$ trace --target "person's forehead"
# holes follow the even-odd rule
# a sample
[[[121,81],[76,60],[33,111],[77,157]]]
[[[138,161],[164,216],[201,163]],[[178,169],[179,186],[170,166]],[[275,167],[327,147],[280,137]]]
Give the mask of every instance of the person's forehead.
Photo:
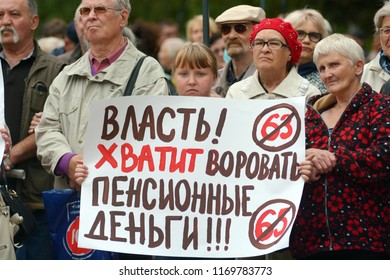
[[[161,29],[163,31],[161,32],[170,33],[177,32],[178,28],[176,26],[172,25],[163,25]]]
[[[295,29],[304,29],[304,31],[309,30],[311,32],[319,32],[319,29],[317,23],[312,20],[308,20],[297,26],[296,27]]]
[[[220,26],[223,25],[235,25],[239,24],[250,25],[253,23],[249,21],[235,21],[233,22],[224,22],[220,24]]]
[[[106,6],[110,5],[116,2],[116,0],[83,0],[82,2],[83,6],[88,6],[93,5],[97,6],[101,5]]]
[[[225,43],[222,37],[218,39],[213,42],[210,47],[213,47],[218,45],[218,46],[222,45],[226,44]]]
[[[265,36],[275,38],[283,38],[282,34],[279,32],[275,30],[271,29],[265,29],[261,30],[257,33],[256,38],[261,38]]]
[[[382,24],[382,28],[385,24],[387,27],[390,26],[390,16],[386,16],[384,18],[383,16]]]
[[[27,9],[26,1],[24,0],[2,0],[4,1],[0,1],[0,8],[6,10],[20,10]]]

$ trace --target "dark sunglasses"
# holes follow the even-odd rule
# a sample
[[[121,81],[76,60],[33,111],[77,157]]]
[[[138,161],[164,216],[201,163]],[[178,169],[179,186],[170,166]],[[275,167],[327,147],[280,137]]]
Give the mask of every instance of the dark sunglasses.
[[[240,24],[231,25],[227,24],[223,24],[220,26],[220,30],[222,34],[223,35],[227,35],[231,32],[232,28],[233,27],[236,33],[237,32],[238,34],[242,34],[249,28],[244,24],[238,23]]]
[[[310,41],[314,42],[315,43],[319,42],[322,38],[322,35],[320,33],[314,32],[310,32],[308,33],[302,30],[297,30],[298,36],[298,40],[304,40],[305,37],[308,36]]]

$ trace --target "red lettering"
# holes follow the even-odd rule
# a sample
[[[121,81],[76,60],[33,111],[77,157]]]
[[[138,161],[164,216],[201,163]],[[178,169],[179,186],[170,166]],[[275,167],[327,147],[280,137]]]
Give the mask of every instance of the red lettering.
[[[101,152],[102,156],[102,158],[96,163],[95,168],[99,169],[106,161],[114,168],[117,168],[118,165],[116,160],[115,159],[112,155],[112,153],[116,150],[117,146],[114,142],[108,150],[106,148],[103,144],[99,144],[98,146],[98,150]]]
[[[138,171],[143,171],[144,167],[144,163],[147,162],[149,167],[149,171],[154,171],[155,169],[152,153],[150,147],[150,145],[147,145],[143,146],[139,157],[138,160]]]

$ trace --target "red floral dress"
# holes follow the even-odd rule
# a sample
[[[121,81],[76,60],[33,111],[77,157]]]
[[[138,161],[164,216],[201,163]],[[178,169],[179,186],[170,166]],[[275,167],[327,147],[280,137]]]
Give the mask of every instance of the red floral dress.
[[[314,148],[328,150],[334,153],[337,159],[337,165],[331,172],[321,176],[320,180],[305,184],[299,209],[290,237],[290,249],[294,258],[305,258],[320,253],[335,250],[367,250],[375,252],[390,254],[390,99],[377,93],[367,84],[363,83],[362,87],[356,94],[334,128],[331,137],[327,127],[320,115],[321,111],[332,104],[336,100],[332,94],[317,96],[310,100],[306,116],[306,148]],[[316,109],[310,106],[316,103]]]

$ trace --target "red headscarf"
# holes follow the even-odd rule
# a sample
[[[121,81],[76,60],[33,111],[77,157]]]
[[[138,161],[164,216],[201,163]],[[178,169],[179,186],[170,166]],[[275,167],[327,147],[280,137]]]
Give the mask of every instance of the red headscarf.
[[[264,18],[260,23],[253,26],[252,31],[249,38],[251,44],[253,42],[258,32],[265,29],[270,29],[278,31],[285,39],[290,49],[291,53],[291,63],[295,65],[299,61],[302,49],[302,46],[299,40],[297,39],[298,35],[296,31],[289,22],[286,22],[279,18]]]

